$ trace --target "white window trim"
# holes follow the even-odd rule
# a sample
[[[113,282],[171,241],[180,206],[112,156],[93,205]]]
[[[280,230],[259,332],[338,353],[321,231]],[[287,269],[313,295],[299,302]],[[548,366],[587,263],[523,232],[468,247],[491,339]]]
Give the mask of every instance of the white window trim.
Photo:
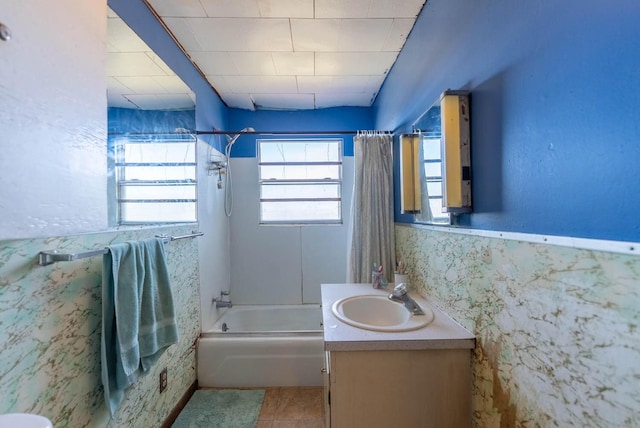
[[[271,183],[306,184],[310,185],[317,184],[338,184],[340,198],[259,198],[260,205],[264,202],[298,202],[335,201],[339,202],[338,219],[312,220],[263,220],[261,214],[263,209],[259,208],[259,224],[263,226],[288,226],[311,225],[339,225],[343,224],[342,206],[343,202],[343,152],[344,142],[341,138],[306,139],[265,139],[257,141],[258,153],[257,152],[258,164],[258,168],[265,166],[328,165],[334,165],[339,166],[339,171],[338,178],[312,179],[268,179],[264,180],[259,178],[259,194],[262,195],[262,186]],[[260,142],[275,143],[280,142],[288,144],[293,144],[305,142],[328,142],[326,141],[338,142],[339,161],[315,162],[261,162]]]

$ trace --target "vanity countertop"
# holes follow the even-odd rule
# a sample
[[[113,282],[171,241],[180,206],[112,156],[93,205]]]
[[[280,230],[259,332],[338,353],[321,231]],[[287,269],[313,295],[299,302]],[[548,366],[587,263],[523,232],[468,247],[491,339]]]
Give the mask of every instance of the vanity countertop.
[[[386,290],[373,289],[371,284],[343,284],[321,284],[323,324],[325,351],[401,350],[454,349],[475,348],[475,336],[446,314],[415,293],[409,293],[420,306],[427,306],[433,310],[434,318],[432,322],[426,326],[416,330],[400,332],[383,332],[363,329],[351,326],[337,319],[333,313],[331,308],[334,302],[342,298],[360,295],[382,295],[386,296],[392,291]]]

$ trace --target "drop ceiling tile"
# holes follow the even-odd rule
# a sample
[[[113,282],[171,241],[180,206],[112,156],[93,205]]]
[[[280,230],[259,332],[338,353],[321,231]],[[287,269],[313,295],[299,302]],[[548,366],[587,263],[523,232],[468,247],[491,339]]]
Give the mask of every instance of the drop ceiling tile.
[[[314,18],[314,0],[257,0],[257,2],[261,17],[270,18]]]
[[[408,36],[412,29],[416,19],[404,18],[399,19],[394,19],[386,42],[382,50],[385,51],[400,51],[404,45]]]
[[[175,75],[171,76],[154,76],[154,80],[165,89],[168,93],[190,93],[192,92],[188,85],[183,82],[182,79]]]
[[[113,52],[108,53],[107,64],[107,76],[147,76],[166,75],[165,71],[155,63],[144,53],[118,53]]]
[[[276,70],[278,75],[313,75],[315,70],[314,61],[314,56],[313,52],[274,52],[272,55]]]
[[[354,53],[348,52],[317,52],[315,56],[316,75],[324,75],[328,76],[343,75],[385,75],[389,70],[393,64],[397,56],[397,52],[358,52]]]
[[[385,46],[393,23],[393,19],[377,19],[373,20],[367,19],[346,19],[341,22],[340,38],[339,40],[338,51],[347,52],[356,52],[383,51]]]
[[[237,74],[238,71],[228,52],[189,52],[189,54],[192,59],[198,66],[202,70],[205,75],[230,75]]]
[[[149,51],[145,53],[157,66],[163,70],[166,75],[175,75],[175,74],[171,68],[154,52],[150,50],[151,51]]]
[[[297,93],[297,85],[295,76],[224,76],[226,82],[231,91],[237,93],[266,94],[290,94]]]
[[[340,106],[352,106],[369,107],[372,103],[376,93],[327,93],[321,92],[315,94],[316,104],[316,108],[326,108]]]
[[[381,85],[384,80],[384,76],[297,76],[299,92],[304,93],[374,93],[378,91]]]
[[[138,108],[138,107],[121,94],[110,92],[112,91],[107,91],[107,96],[108,106],[111,107],[123,108],[134,109]]]
[[[223,92],[220,93],[221,97],[228,106],[233,108],[237,108],[254,111],[255,109],[253,100],[249,94],[245,93],[229,93]]]
[[[237,70],[237,75],[275,75],[277,74],[273,58],[271,52],[230,52],[229,54]]]
[[[184,18],[183,20],[189,30],[193,35],[201,48],[194,50],[211,51],[237,51],[241,52],[264,51],[292,51],[290,27],[288,19],[226,18]]]
[[[259,17],[260,14],[256,0],[200,0],[200,1],[206,12],[207,16],[212,17]]]
[[[367,18],[371,0],[351,0],[347,1],[343,0],[315,0],[315,18]]]
[[[182,0],[178,1],[172,0],[148,0],[155,11],[162,17],[207,17],[205,10],[199,0]]]
[[[313,94],[251,94],[257,109],[276,109],[280,110],[289,109],[314,109],[315,105],[315,98]]]
[[[184,109],[193,108],[194,105],[190,97],[186,94],[168,94],[160,95],[128,94],[127,93],[126,98],[143,110],[157,110]]]
[[[291,19],[291,32],[293,40],[293,50],[297,52],[326,52],[337,51],[340,33],[341,20],[337,19]]]
[[[191,89],[177,76],[173,75],[174,76],[153,76],[152,78],[156,83],[160,89],[157,93],[164,93],[162,92],[171,93],[192,93]]]
[[[415,18],[419,13],[425,0],[351,0],[347,1],[343,0],[315,0],[315,18],[392,18],[396,17],[407,18]]]
[[[141,94],[159,94],[167,92],[165,88],[157,81],[155,80],[153,76],[122,76],[117,79],[125,86],[133,89],[133,92],[128,93]]]
[[[416,18],[420,12],[426,0],[395,0],[391,1],[387,0],[371,0],[368,15],[369,18]]]
[[[142,52],[151,50],[146,43],[143,42],[130,28],[121,18],[109,18],[107,21],[107,52]]]
[[[107,91],[110,93],[117,94],[134,93],[135,91],[124,84],[116,78],[108,76],[106,81],[107,83]]]
[[[196,51],[203,51],[203,49],[194,33],[192,31],[186,20],[189,19],[198,19],[196,18],[163,18],[164,22],[182,46],[187,52]]]
[[[206,77],[209,82],[216,90],[219,94],[224,93],[232,93],[231,87],[230,87],[225,78],[225,76],[217,75],[206,75]]]

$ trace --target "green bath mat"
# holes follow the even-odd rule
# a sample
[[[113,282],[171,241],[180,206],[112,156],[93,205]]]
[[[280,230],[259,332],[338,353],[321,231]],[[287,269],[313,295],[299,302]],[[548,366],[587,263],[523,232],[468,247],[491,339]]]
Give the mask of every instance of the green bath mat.
[[[258,418],[265,392],[264,390],[197,390],[185,406],[172,426],[174,428],[254,428]]]

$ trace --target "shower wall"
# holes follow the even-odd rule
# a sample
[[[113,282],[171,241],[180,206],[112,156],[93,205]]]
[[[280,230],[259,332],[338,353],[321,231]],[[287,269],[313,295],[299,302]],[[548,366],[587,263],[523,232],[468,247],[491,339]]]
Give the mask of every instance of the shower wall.
[[[220,291],[230,290],[229,221],[224,212],[224,188],[218,188],[218,183],[221,177],[218,172],[209,171],[210,159],[223,159],[223,155],[212,146],[220,146],[219,139],[224,138],[220,136],[210,136],[198,140],[197,155],[198,169],[197,173],[198,181],[198,210],[199,230],[206,235],[198,240],[199,258],[199,269],[201,282],[200,297],[202,328],[205,329],[218,319],[219,313],[211,299],[220,297]]]
[[[342,208],[343,224],[336,225],[283,226],[259,225],[259,198],[258,167],[256,158],[232,158],[234,201],[234,207],[231,219],[231,290],[234,303],[247,304],[287,304],[320,303],[320,283],[344,282],[346,278],[346,259],[347,237],[353,181],[353,157],[344,157],[343,162],[343,195]]]

